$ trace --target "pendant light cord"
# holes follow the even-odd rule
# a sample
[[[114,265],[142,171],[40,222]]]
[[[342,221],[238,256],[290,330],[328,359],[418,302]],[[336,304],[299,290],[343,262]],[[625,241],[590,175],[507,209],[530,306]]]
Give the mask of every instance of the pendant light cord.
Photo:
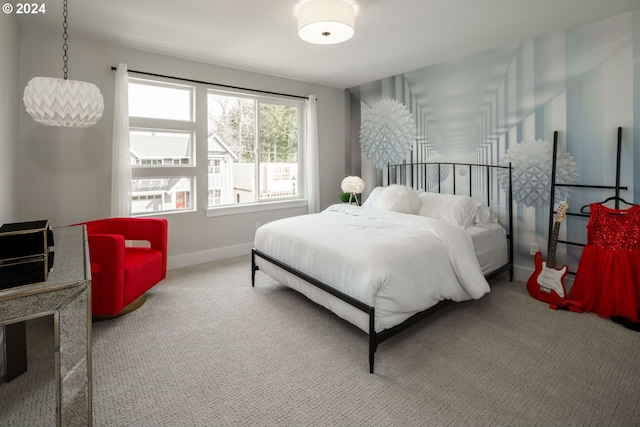
[[[68,46],[67,42],[68,38],[67,30],[68,26],[67,19],[68,14],[67,7],[67,0],[64,0],[63,15],[64,20],[63,21],[63,30],[64,28],[63,37],[63,50],[64,54],[63,55],[63,59],[64,63],[63,68],[64,79],[67,80],[68,70],[68,53],[67,55],[68,50]]]

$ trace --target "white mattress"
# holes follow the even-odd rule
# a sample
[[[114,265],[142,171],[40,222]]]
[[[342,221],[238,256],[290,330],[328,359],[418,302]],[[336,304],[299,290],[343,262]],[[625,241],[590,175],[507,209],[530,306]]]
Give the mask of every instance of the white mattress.
[[[508,249],[505,229],[500,224],[493,224],[486,226],[473,226],[465,229],[471,235],[474,246],[474,250],[482,271],[486,275],[504,265],[508,262]]]
[[[256,234],[255,248],[310,276],[339,290],[376,309],[375,324],[376,332],[392,327],[414,314],[428,308],[445,299],[459,301],[480,297],[490,290],[483,276],[483,270],[474,255],[474,248],[480,249],[483,266],[488,269],[502,258],[491,254],[491,247],[495,247],[501,232],[504,240],[504,232],[500,226],[474,229],[469,234],[456,227],[428,218],[385,211],[369,210],[347,206],[334,205],[325,212],[277,221],[262,226]],[[278,281],[302,293],[317,303],[324,306],[367,332],[369,327],[367,315],[299,278],[258,257],[256,263],[262,271]]]

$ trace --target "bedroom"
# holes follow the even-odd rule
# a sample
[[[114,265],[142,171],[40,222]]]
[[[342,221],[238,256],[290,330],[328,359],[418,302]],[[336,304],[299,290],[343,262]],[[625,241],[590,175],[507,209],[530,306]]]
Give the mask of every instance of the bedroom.
[[[109,215],[111,113],[107,107],[104,118],[94,127],[79,131],[44,128],[29,120],[22,107],[21,92],[30,77],[36,75],[58,76],[60,69],[59,21],[55,18],[51,28],[29,25],[11,15],[3,15],[1,44],[3,79],[1,117],[2,149],[0,193],[5,201],[0,209],[0,223],[46,216],[57,226]],[[171,55],[163,55],[153,49],[137,49],[72,33],[71,72],[77,78],[93,82],[101,88],[107,104],[113,103],[113,73],[109,68],[120,62],[128,63],[131,68],[249,87],[267,88],[292,93],[317,95],[321,150],[321,206],[326,207],[336,200],[342,178],[349,174],[362,174],[366,181],[370,181],[362,164],[357,143],[357,126],[352,124],[352,114],[360,109],[355,94],[366,103],[369,97],[391,96],[397,81],[393,74],[421,69],[422,63],[384,75],[364,78],[361,85],[339,87],[289,79],[248,71],[243,67],[225,68]],[[565,131],[567,140],[577,138],[569,150],[578,162],[580,172],[586,176],[611,177],[613,165],[601,165],[602,154],[601,141],[614,142],[616,128],[621,125],[625,130],[624,183],[636,193],[625,193],[625,199],[638,200],[639,178],[633,168],[633,156],[638,157],[637,138],[633,133],[637,70],[632,66],[618,67],[614,62],[590,74],[583,86],[598,88],[598,92],[583,89],[578,96],[567,97],[567,109],[581,103],[591,107],[577,116],[569,116],[561,105],[551,103],[548,108],[539,107],[539,114],[534,122],[524,122],[524,128],[533,130],[530,137],[549,139],[553,130]],[[282,211],[253,212],[232,216],[205,218],[201,211],[167,216],[170,221],[170,269],[248,253],[251,247],[256,226],[284,216],[305,213],[303,209]],[[520,280],[527,277],[533,265],[529,250],[530,242],[545,246],[548,209],[526,207],[521,204],[518,209],[520,247],[516,252],[516,265],[520,267]],[[621,9],[613,12],[611,4],[606,15],[590,20],[605,27],[584,36],[585,50],[617,45],[604,18],[639,8],[634,2],[622,2]],[[563,50],[552,38],[563,27],[493,45],[499,47],[540,35],[550,36],[535,39],[535,43]],[[630,21],[627,26],[615,25],[623,36],[637,33],[637,11],[622,16]],[[536,68],[555,73],[554,61],[564,54],[556,52],[535,63]],[[634,64],[634,41],[623,46],[622,60],[626,64]],[[72,9],[70,13],[70,29],[78,28],[81,24]],[[472,63],[475,53],[491,52],[488,47],[462,55]],[[605,48],[602,52],[602,64],[611,54]],[[48,10],[53,11],[61,5],[56,2]],[[587,138],[590,144],[576,149]],[[615,70],[624,70],[623,76],[615,75]],[[598,124],[596,133],[589,124]],[[631,45],[631,62],[627,55]]]

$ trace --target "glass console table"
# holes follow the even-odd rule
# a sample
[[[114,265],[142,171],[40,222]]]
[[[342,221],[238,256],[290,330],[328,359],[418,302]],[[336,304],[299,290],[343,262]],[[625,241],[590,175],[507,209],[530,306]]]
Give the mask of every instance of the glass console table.
[[[43,316],[53,315],[55,356],[56,426],[92,426],[92,420],[91,295],[91,278],[86,231],[84,226],[54,228],[54,263],[46,282],[38,283],[0,290],[0,323],[5,329],[5,354],[11,353],[12,345],[7,346],[6,326],[16,327],[20,336],[20,324],[27,320]],[[5,370],[10,369],[11,357],[5,357]],[[16,350],[21,353],[20,344]]]

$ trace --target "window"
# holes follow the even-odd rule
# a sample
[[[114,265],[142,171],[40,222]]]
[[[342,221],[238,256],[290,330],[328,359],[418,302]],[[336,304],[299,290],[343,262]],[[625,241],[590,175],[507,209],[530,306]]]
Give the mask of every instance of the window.
[[[195,88],[191,86],[177,85],[145,80],[130,79],[129,86],[130,146],[130,156],[132,171],[132,191],[131,210],[132,214],[142,214],[186,210],[191,210],[195,207],[193,197],[195,166],[195,132],[194,109]]]
[[[208,126],[209,186],[209,207],[224,205],[233,205],[300,198],[300,140],[302,103],[293,101],[242,95],[210,90],[208,94]]]
[[[194,117],[194,88],[190,86],[170,84],[164,84],[160,82],[135,79],[129,79],[128,92],[129,90],[129,116],[134,117],[187,121],[193,121]]]
[[[281,202],[304,203],[300,186],[304,181],[301,167],[302,151],[301,142],[303,101],[220,91],[199,83],[194,85],[176,84],[154,80],[129,78],[130,161],[132,172],[132,191],[131,212],[135,215],[196,210],[198,200],[209,210],[207,214],[211,216],[228,214],[230,210],[217,208],[244,205],[233,212],[254,209],[253,205],[263,202]],[[204,106],[196,112],[195,105]]]

